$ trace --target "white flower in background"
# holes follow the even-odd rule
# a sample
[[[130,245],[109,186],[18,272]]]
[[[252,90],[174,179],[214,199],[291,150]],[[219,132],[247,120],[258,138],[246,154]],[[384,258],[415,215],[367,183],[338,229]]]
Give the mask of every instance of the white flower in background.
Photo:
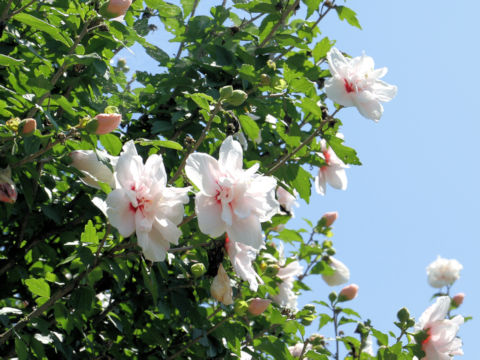
[[[228,275],[225,270],[222,264],[220,264],[218,272],[213,281],[210,288],[211,294],[215,299],[225,305],[229,305],[233,304],[233,292]]]
[[[0,169],[0,201],[12,204],[16,201],[17,197],[17,193],[15,185],[11,177],[11,169],[8,165],[5,169]]]
[[[362,349],[362,353],[363,353],[367,354],[371,356],[375,356],[373,347],[373,343],[372,336],[369,334],[366,339],[364,348]]]
[[[245,244],[236,242],[235,242],[227,237],[225,242],[225,246],[234,270],[237,275],[243,280],[248,281],[250,285],[250,289],[253,291],[257,291],[259,283],[263,285],[263,281],[255,271],[252,265],[252,261],[254,261],[257,255],[258,251],[254,248]]]
[[[297,201],[296,202],[298,194],[296,190],[294,190],[294,195],[293,195],[283,188],[284,187],[278,186],[276,192],[277,198],[282,210],[284,210],[293,217],[294,217],[293,208],[293,206],[299,207],[299,205]]]
[[[297,260],[293,261],[288,264],[289,265],[283,266],[285,262],[284,256],[284,252],[283,243],[280,243],[278,247],[279,257],[280,257],[279,264],[281,266],[276,276],[283,281],[279,284],[279,293],[272,297],[274,302],[283,307],[286,307],[293,310],[297,310],[297,300],[298,296],[293,290],[293,286],[297,276],[303,274],[303,268]]]
[[[167,178],[162,157],[155,154],[150,156],[144,165],[142,159],[137,153],[133,140],[124,144],[123,151],[118,160],[115,171],[116,189],[111,192],[106,199],[107,207],[107,215],[111,224],[116,227],[122,236],[127,237],[136,232],[138,244],[142,248],[145,258],[152,261],[163,261],[170,246],[170,243],[177,244],[181,233],[177,226],[183,219],[184,210],[183,205],[189,202],[188,194],[189,188],[181,188],[167,187]]]
[[[381,102],[387,102],[393,99],[397,92],[397,87],[380,80],[387,72],[387,67],[374,70],[374,60],[370,57],[363,54],[361,57],[349,58],[344,57],[338,49],[332,48],[327,55],[327,59],[329,64],[332,77],[325,81],[325,91],[328,97],[333,101],[346,107],[355,106],[363,117],[377,121],[381,118],[383,111],[383,107]]]
[[[327,183],[334,188],[342,190],[346,190],[347,186],[347,179],[345,169],[349,167],[336,155],[332,148],[328,145],[323,138],[321,141],[321,153],[318,154],[325,160],[326,164],[319,169],[318,175],[315,179],[315,187],[317,192],[322,195],[325,195],[326,191],[326,185]]]
[[[299,342],[293,346],[288,347],[288,349],[290,353],[293,357],[300,357],[302,353],[303,349],[305,345],[303,342]],[[308,351],[312,349],[312,345],[308,343],[305,349],[304,354],[308,352]]]
[[[335,286],[343,284],[349,281],[350,276],[350,272],[346,265],[340,261],[333,257],[329,257],[329,265],[334,271],[333,275],[328,275],[322,274],[323,280],[330,286]]]
[[[464,268],[457,260],[453,259],[446,259],[438,256],[436,260],[431,263],[427,268],[428,281],[431,286],[435,288],[440,288],[446,286],[452,285],[460,276],[460,271]]]
[[[276,180],[272,177],[256,174],[260,164],[256,164],[247,170],[243,170],[243,153],[241,145],[230,136],[221,145],[218,161],[206,153],[195,153],[188,156],[185,169],[188,178],[200,189],[195,198],[196,212],[200,229],[204,233],[215,238],[227,232],[228,237],[236,243],[242,243],[259,249],[263,242],[261,223],[270,220],[272,216],[278,213],[279,205],[275,197]]]
[[[422,349],[426,355],[422,360],[450,360],[455,355],[463,355],[461,340],[456,335],[460,326],[464,323],[464,319],[460,314],[451,319],[446,319],[451,303],[450,297],[446,296],[442,296],[437,298],[436,302],[424,311],[419,320],[415,325],[414,332],[425,331],[428,336],[422,343]]]
[[[114,170],[118,160],[118,157],[112,156],[103,150],[100,150],[96,152],[92,150],[76,150],[69,153],[73,163],[70,164],[85,175],[80,179],[86,184],[95,188],[100,189],[98,182],[102,182],[108,184],[111,188],[115,188],[115,180],[113,172],[106,164],[99,160],[100,157],[109,162]]]

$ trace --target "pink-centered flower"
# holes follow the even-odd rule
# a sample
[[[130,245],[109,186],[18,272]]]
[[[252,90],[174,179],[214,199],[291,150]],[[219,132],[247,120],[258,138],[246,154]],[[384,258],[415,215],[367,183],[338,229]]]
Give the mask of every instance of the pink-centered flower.
[[[326,191],[326,185],[327,183],[334,188],[342,190],[346,190],[347,186],[347,179],[345,169],[349,167],[336,155],[332,148],[328,145],[323,138],[321,141],[321,153],[318,155],[323,158],[326,164],[320,168],[317,176],[315,179],[315,187],[317,192],[322,195],[325,195]]]
[[[453,355],[463,355],[462,344],[461,340],[456,335],[460,326],[464,323],[464,319],[460,314],[451,319],[446,319],[450,306],[450,298],[447,296],[437,297],[436,302],[428,308],[423,313],[414,328],[414,332],[423,331],[427,332],[427,338],[422,343],[422,349],[426,355],[422,360],[451,360]]]
[[[116,189],[111,192],[106,199],[107,207],[107,215],[112,225],[117,228],[122,236],[127,237],[136,232],[138,244],[142,248],[145,258],[152,261],[163,261],[171,243],[177,244],[181,233],[177,226],[183,219],[184,209],[183,205],[189,201],[188,194],[189,188],[181,188],[167,187],[167,178],[162,157],[155,154],[150,156],[144,165],[142,159],[137,153],[133,141],[129,141],[124,146],[124,150],[119,158],[115,169]]]
[[[327,55],[327,59],[329,64],[332,77],[325,81],[325,91],[328,97],[333,101],[346,107],[355,106],[363,117],[377,121],[381,118],[383,111],[382,102],[387,102],[393,99],[397,92],[397,87],[380,80],[387,72],[387,67],[374,70],[374,60],[370,57],[363,54],[362,56],[353,58],[346,58],[337,48],[332,48]]]
[[[9,166],[4,169],[0,169],[0,201],[12,204],[16,202],[17,196],[16,188],[11,176],[11,170]]]
[[[70,164],[85,175],[81,179],[84,183],[92,187],[99,189],[99,181],[108,184],[111,188],[115,188],[115,178],[112,170],[114,169],[118,160],[118,157],[112,156],[102,150],[97,151],[89,150],[76,150],[69,153],[73,163]],[[110,169],[104,162],[110,163],[113,169]]]
[[[259,283],[263,285],[263,281],[255,271],[252,265],[252,261],[254,261],[257,255],[258,251],[254,248],[245,244],[233,241],[227,236],[225,243],[225,247],[235,272],[241,279],[249,282],[250,288],[253,291],[257,291]]]
[[[261,223],[269,220],[279,211],[279,205],[275,197],[276,180],[272,177],[256,174],[260,164],[254,165],[248,169],[243,170],[243,151],[241,145],[230,136],[221,145],[218,160],[205,153],[196,153],[189,155],[186,164],[185,171],[188,177],[200,190],[196,195],[195,200],[196,212],[200,229],[204,233],[215,238],[227,232],[229,238],[237,243],[242,243],[259,249],[263,242]]]

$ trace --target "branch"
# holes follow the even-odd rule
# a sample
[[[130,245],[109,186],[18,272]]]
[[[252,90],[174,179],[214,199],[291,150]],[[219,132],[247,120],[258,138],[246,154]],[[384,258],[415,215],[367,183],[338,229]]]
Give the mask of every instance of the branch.
[[[19,9],[16,10],[11,13],[11,15],[7,18],[9,18],[23,11],[24,10],[36,1],[37,0],[32,0],[24,6]]]
[[[275,34],[279,27],[284,25],[284,23],[291,12],[295,10],[299,4],[301,0],[296,0],[295,3],[288,7],[282,15],[278,23],[275,24],[269,33],[258,47],[259,48],[263,48],[272,38]]]
[[[199,0],[195,0],[193,6],[192,11],[186,26],[185,27],[185,31],[189,30],[188,29],[188,22],[194,17],[197,6],[198,6]],[[184,47],[185,43],[185,41],[182,41],[180,44],[179,48],[176,55],[175,60],[177,60],[179,59]]]
[[[266,172],[265,175],[270,175],[280,167],[306,145],[307,145],[317,136],[322,133],[323,126],[333,118],[343,107],[341,106],[333,113],[322,120],[318,128],[308,137],[296,148],[292,152],[285,155]]]
[[[173,176],[168,182],[168,184],[171,184],[177,180],[184,168],[186,164],[187,159],[190,154],[196,151],[203,141],[205,139],[206,135],[210,128],[214,118],[220,110],[221,108],[221,104],[219,100],[215,106],[214,110],[211,114],[206,126],[203,130],[200,136],[193,147],[190,149],[182,161],[182,162]]]

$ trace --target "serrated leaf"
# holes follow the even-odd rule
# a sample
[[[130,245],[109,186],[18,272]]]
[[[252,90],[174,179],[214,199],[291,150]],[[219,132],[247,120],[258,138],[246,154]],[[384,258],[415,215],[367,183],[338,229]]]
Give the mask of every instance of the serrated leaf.
[[[330,40],[327,36],[320,41],[316,44],[312,52],[314,59],[315,63],[316,63],[321,59],[325,57],[328,52],[335,43],[335,41]]]
[[[25,279],[25,284],[32,293],[41,297],[44,297],[49,298],[50,296],[50,287],[48,283],[43,279],[30,278],[26,280]]]
[[[347,7],[343,6],[336,6],[335,8],[337,12],[338,16],[340,20],[345,20],[351,25],[360,29],[362,29],[354,11]]]

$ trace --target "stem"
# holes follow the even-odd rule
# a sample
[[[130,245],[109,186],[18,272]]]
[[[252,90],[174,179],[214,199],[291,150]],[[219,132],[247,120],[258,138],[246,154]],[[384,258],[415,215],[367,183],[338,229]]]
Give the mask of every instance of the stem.
[[[322,133],[323,126],[333,118],[342,108],[342,105],[333,113],[322,120],[319,127],[308,137],[295,149],[292,152],[285,155],[266,172],[265,175],[270,175],[280,167],[294,155],[299,151],[306,145],[307,145],[317,136]]]
[[[210,128],[214,118],[221,108],[221,104],[219,100],[215,106],[215,107],[208,121],[206,126],[203,130],[200,136],[193,147],[190,149],[182,161],[182,162],[173,176],[168,182],[168,184],[172,184],[175,180],[177,180],[184,168],[185,167],[188,156],[195,151],[196,151],[203,141],[205,139],[206,135]]]
[[[0,17],[0,23],[3,23],[8,20],[8,19],[11,15],[9,17],[8,12],[10,9],[11,5],[13,1],[14,0],[9,0],[7,4],[6,4],[4,9]]]
[[[300,353],[299,360],[302,360],[306,351],[307,347],[307,346],[309,343],[309,339],[307,339],[304,343],[301,354]]]
[[[209,242],[207,243],[203,243],[193,246],[189,246],[174,248],[169,249],[169,251],[170,253],[174,253],[186,251],[191,250],[196,248],[205,247],[211,245],[211,243]]]
[[[187,217],[184,217],[183,221],[178,225],[179,228],[184,225],[188,223],[196,217],[196,215],[194,212],[193,214]]]
[[[336,347],[336,351],[335,360],[339,360],[339,348],[338,329],[338,315],[337,310],[335,306],[335,304],[333,304],[333,309],[332,307],[333,313],[333,318],[335,337]]]
[[[194,17],[197,6],[198,6],[199,0],[195,0],[193,6],[192,11],[190,15],[189,19],[185,27],[185,31],[189,30],[188,29],[188,22]],[[184,48],[185,42],[186,41],[182,41],[180,44],[179,48],[176,55],[175,60],[178,60]]]
[[[73,54],[76,48],[80,43],[83,38],[88,32],[88,27],[93,19],[87,20],[84,25],[80,33],[76,38],[74,43],[68,52],[67,55]],[[50,96],[51,92],[48,91],[42,95],[39,100],[35,102],[35,106],[31,109],[27,115],[27,117],[34,117],[34,116],[45,99]],[[67,61],[64,62],[53,76],[50,82],[53,87],[64,72],[67,67]]]
[[[198,337],[192,340],[183,348],[174,354],[167,358],[167,360],[171,360],[176,358],[179,356],[193,345],[201,340],[203,337],[208,335],[233,317],[233,315],[230,315],[218,323],[212,328],[205,333],[205,334]]]
[[[49,143],[45,148],[40,150],[35,153],[31,154],[18,162],[11,165],[12,168],[18,167],[30,162],[47,152],[62,141],[63,140],[57,140]]]
[[[9,18],[23,11],[24,10],[36,1],[37,0],[32,0],[24,6],[19,9],[16,10],[12,12],[10,16],[7,17]]]
[[[290,13],[296,9],[300,2],[300,0],[296,0],[295,3],[288,7],[282,15],[278,23],[275,24],[269,33],[258,47],[259,48],[263,48],[272,38],[275,34],[279,27],[284,25],[285,22]]]

